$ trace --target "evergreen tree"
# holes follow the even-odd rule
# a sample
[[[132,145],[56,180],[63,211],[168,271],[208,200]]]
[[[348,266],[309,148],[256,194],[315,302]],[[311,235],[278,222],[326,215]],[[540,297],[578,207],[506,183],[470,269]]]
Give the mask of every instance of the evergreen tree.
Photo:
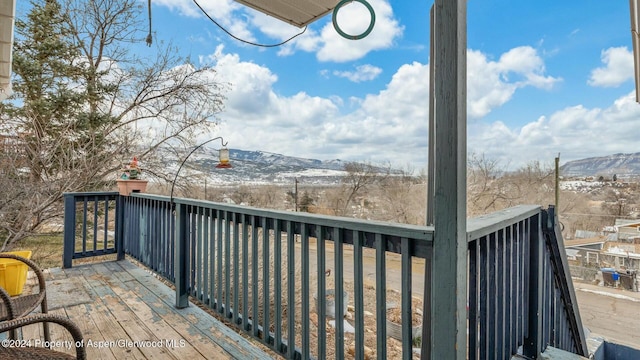
[[[4,189],[5,200],[0,202],[0,245],[6,246],[36,230],[44,221],[62,214],[61,198],[64,192],[103,190],[113,185],[123,162],[137,155],[146,168],[145,175],[155,174],[162,179],[174,179],[166,170],[166,162],[184,155],[179,151],[193,145],[195,134],[206,132],[215,124],[215,116],[222,108],[224,86],[215,81],[215,71],[207,66],[198,67],[178,55],[177,48],[158,42],[151,57],[142,58],[136,52],[136,46],[144,47],[146,15],[137,0],[32,0],[26,18],[16,18],[14,53],[14,95],[10,101],[0,104],[0,135],[18,144],[19,152],[0,154],[0,185]]]
[[[24,144],[27,154],[31,158],[29,170],[33,180],[45,180],[59,170],[60,164],[51,160],[65,153],[64,140],[80,141],[71,133],[72,125],[81,112],[87,96],[73,88],[80,78],[80,69],[72,63],[79,58],[78,48],[73,45],[67,17],[61,11],[61,5],[55,0],[31,1],[32,8],[26,20],[16,19],[16,39],[14,49],[13,70],[15,74],[14,88],[18,102],[14,102],[15,106],[8,106],[6,110],[13,123],[12,129],[17,132]]]
[[[304,191],[300,200],[299,207],[300,205],[300,211],[305,212],[309,212],[309,208],[314,205],[315,201],[315,199],[306,191]]]

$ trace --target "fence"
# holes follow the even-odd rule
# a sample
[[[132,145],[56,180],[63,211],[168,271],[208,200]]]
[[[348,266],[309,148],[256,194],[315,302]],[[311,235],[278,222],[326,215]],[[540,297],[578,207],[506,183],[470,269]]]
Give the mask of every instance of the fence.
[[[124,230],[118,217],[122,218],[124,214],[120,205],[124,199],[116,192],[91,192],[89,193],[70,193],[64,194],[65,213],[64,218],[64,246],[63,266],[67,268],[71,267],[73,259],[79,259],[118,253],[118,260],[125,258],[121,243],[123,236],[117,236],[118,232]],[[76,239],[79,231],[80,239]],[[81,204],[79,210],[77,204]]]
[[[303,213],[286,212],[178,198],[172,203],[168,197],[143,194],[122,196],[112,193],[65,193],[65,267],[71,267],[72,260],[108,252],[130,255],[175,285],[177,307],[186,307],[190,297],[207,306],[229,320],[237,328],[289,359],[344,358],[346,353],[359,359],[374,354],[379,359],[400,356],[405,360],[414,357],[413,318],[420,311],[414,303],[412,273],[419,259],[429,259],[432,253],[433,227],[393,224]],[[556,230],[553,209],[543,210],[536,206],[520,206],[469,221],[468,241],[469,264],[468,308],[469,322],[468,359],[508,359],[520,349],[528,356],[539,354],[549,345],[580,354],[586,354],[584,337],[560,237]],[[115,216],[115,240],[112,246],[95,247],[100,212],[87,210],[105,208],[104,216]],[[399,354],[390,344],[387,330],[390,307],[400,308],[401,344]],[[325,317],[333,315],[334,325],[323,327]],[[350,321],[334,321],[347,315]],[[428,311],[421,318],[432,318]]]
[[[521,348],[525,356],[536,358],[548,345],[582,355],[588,354],[566,257],[552,209],[544,210],[534,206],[520,206],[469,221],[469,243],[469,359],[508,359]]]

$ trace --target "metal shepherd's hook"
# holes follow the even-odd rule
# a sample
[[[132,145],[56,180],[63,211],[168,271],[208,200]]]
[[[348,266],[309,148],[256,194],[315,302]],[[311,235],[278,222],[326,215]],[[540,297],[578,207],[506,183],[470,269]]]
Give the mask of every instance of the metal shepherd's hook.
[[[223,149],[227,144],[222,137],[216,137],[202,143],[197,146],[185,157],[177,170],[172,184],[170,196],[170,203],[173,211],[175,211],[175,205],[173,201],[174,188],[180,171],[187,160],[194,152],[206,144],[215,140],[220,139]],[[231,167],[230,164],[226,163],[225,166],[216,166],[218,167],[227,168]],[[223,159],[220,159],[222,163]],[[225,160],[228,161],[228,159]]]

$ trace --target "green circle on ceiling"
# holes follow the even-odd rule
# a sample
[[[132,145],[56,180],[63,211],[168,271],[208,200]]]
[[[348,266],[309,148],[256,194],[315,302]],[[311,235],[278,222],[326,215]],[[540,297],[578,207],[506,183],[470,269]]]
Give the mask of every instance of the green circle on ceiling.
[[[375,23],[375,13],[371,5],[365,0],[341,0],[336,6],[333,11],[332,19],[335,30],[343,37],[347,39],[354,40],[359,40],[364,38],[369,35],[373,28]],[[367,9],[370,13],[371,17],[370,23],[367,29],[362,33],[358,35],[351,35],[346,33],[338,26],[337,21],[337,14],[340,8],[345,5],[354,1],[363,4]]]

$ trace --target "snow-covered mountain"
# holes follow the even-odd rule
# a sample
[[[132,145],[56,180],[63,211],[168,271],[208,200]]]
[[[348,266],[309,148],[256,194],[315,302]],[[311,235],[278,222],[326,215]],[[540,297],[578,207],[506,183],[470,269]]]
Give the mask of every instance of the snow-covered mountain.
[[[338,159],[335,160],[323,161],[315,159],[309,159],[289,156],[273,153],[261,151],[248,151],[236,149],[230,149],[230,159],[233,161],[245,161],[270,166],[283,166],[288,168],[309,169],[344,170],[345,162]]]
[[[207,177],[212,183],[227,184],[261,184],[265,183],[274,184],[291,184],[296,178],[301,182],[309,184],[339,184],[340,180],[346,173],[343,169],[346,162],[337,159],[335,160],[323,161],[315,159],[308,159],[261,151],[248,151],[230,148],[229,155],[232,168],[228,169],[217,169],[218,159],[217,152],[204,150],[194,153],[189,160],[189,163],[194,163],[208,173]]]
[[[601,157],[594,157],[571,161],[566,163],[560,167],[560,173],[564,176],[568,177],[577,176],[612,176],[615,174],[619,177],[631,177],[640,176],[640,153],[625,154],[620,153]]]

